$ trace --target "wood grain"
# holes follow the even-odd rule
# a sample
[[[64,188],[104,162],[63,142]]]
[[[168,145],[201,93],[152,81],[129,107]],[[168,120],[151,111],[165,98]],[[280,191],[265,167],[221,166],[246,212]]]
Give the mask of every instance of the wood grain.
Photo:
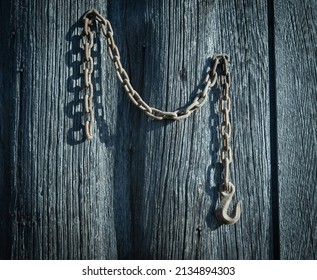
[[[25,1],[14,0],[13,5],[16,34],[14,67],[22,70],[14,75],[14,107],[12,145],[12,180],[11,184],[12,234],[11,258],[18,259],[268,259],[273,256],[271,221],[270,117],[268,63],[267,7],[264,1],[112,1],[94,1],[94,6],[111,21],[123,63],[130,75],[132,83],[144,99],[153,106],[167,110],[176,109],[190,100],[201,86],[204,75],[210,65],[210,58],[214,53],[225,52],[230,55],[233,81],[232,94],[232,110],[234,163],[232,167],[232,180],[237,189],[236,201],[243,200],[243,216],[236,226],[219,226],[214,216],[221,176],[218,105],[219,89],[213,89],[205,106],[188,119],[178,122],[159,122],[150,120],[129,102],[118,82],[102,39],[97,37],[93,55],[95,63],[94,83],[96,88],[95,109],[96,120],[94,140],[84,142],[81,121],[81,90],[82,76],[79,72],[83,53],[80,47],[81,15],[91,7],[91,1]]]
[[[280,243],[281,259],[317,259],[317,196],[316,192],[317,172],[316,166],[317,156],[316,111],[317,107],[316,90],[317,73],[316,66],[316,47],[317,43],[316,36],[317,6],[316,1],[276,1],[275,5],[276,55],[277,114],[278,134],[278,154],[280,225]]]

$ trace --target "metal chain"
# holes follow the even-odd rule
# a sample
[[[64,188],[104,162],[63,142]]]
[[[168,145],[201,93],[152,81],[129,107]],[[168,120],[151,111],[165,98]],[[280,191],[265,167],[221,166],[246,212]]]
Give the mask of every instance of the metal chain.
[[[93,59],[91,55],[91,50],[93,47],[94,42],[93,38],[93,34],[91,30],[90,25],[94,22],[87,17],[84,17],[84,27],[82,36],[82,40],[84,47],[84,57],[82,66],[84,75],[83,93],[84,107],[84,116],[85,130],[86,138],[90,140],[93,138],[94,113],[93,108],[93,94],[94,90],[93,85],[91,79],[92,74],[94,65]]]
[[[226,191],[229,192],[231,191],[229,187],[229,165],[232,161],[232,150],[230,146],[231,130],[231,125],[229,117],[229,113],[231,108],[231,104],[229,95],[229,91],[231,84],[231,77],[230,73],[228,69],[228,56],[224,54],[221,58],[222,62],[222,74],[220,79],[221,83],[222,92],[222,96],[221,100],[219,104],[220,106],[219,110],[222,114],[222,121],[220,127],[220,131],[222,139],[221,160],[223,165],[224,181],[224,186]]]
[[[205,85],[203,90],[197,93],[196,97],[192,100],[191,104],[184,108],[173,111],[163,111],[148,105],[141,97],[131,84],[129,76],[121,63],[120,54],[117,46],[114,40],[114,35],[112,27],[109,21],[102,17],[97,10],[92,9],[85,14],[83,18],[84,23],[83,42],[85,49],[85,54],[83,63],[84,79],[84,90],[85,110],[85,114],[90,116],[90,118],[86,120],[86,135],[88,139],[92,139],[93,129],[93,124],[94,120],[92,110],[92,104],[93,88],[91,84],[91,76],[93,69],[93,60],[91,56],[91,49],[93,46],[93,36],[90,27],[96,20],[99,24],[102,32],[106,39],[108,53],[113,63],[119,80],[123,86],[130,100],[150,117],[157,120],[169,119],[172,120],[178,120],[186,118],[199,108],[206,102],[208,90],[216,84],[217,80],[217,68],[220,62],[220,58],[227,57],[226,55],[215,55],[213,58],[214,62],[213,67],[206,75],[204,82]]]
[[[222,140],[221,159],[223,166],[223,170],[224,182],[221,187],[220,192],[225,192],[231,195],[226,201],[230,202],[234,191],[234,186],[229,180],[229,165],[232,161],[232,150],[230,146],[231,130],[231,124],[229,119],[230,105],[229,89],[231,85],[231,76],[228,67],[229,58],[227,54],[217,54],[213,56],[213,67],[208,71],[204,80],[204,87],[202,91],[198,92],[196,96],[187,107],[183,107],[174,111],[163,111],[148,105],[141,97],[131,84],[129,76],[122,65],[119,51],[114,39],[114,35],[112,27],[109,21],[100,15],[96,9],[90,9],[83,17],[84,28],[82,35],[82,40],[84,47],[83,71],[84,75],[83,95],[84,103],[84,117],[86,138],[90,140],[93,136],[94,115],[93,110],[93,86],[91,80],[94,64],[91,52],[94,42],[91,27],[97,21],[106,40],[108,53],[114,65],[117,76],[131,101],[149,117],[158,120],[162,120],[166,119],[173,120],[178,120],[189,117],[194,111],[203,106],[207,99],[207,93],[216,83],[218,79],[218,74],[217,70],[221,65],[220,81],[222,92],[222,96],[219,109],[222,114],[222,121],[220,129]],[[221,220],[222,223],[233,223]]]
[[[221,113],[222,119],[220,127],[220,132],[222,140],[221,157],[223,168],[223,175],[224,181],[219,190],[222,199],[218,206],[216,210],[216,216],[219,222],[226,224],[234,224],[240,219],[241,213],[241,203],[240,201],[236,204],[232,215],[230,217],[227,213],[230,204],[233,196],[235,192],[235,187],[230,181],[230,168],[229,166],[232,161],[232,150],[230,144],[230,142],[232,131],[229,115],[231,108],[231,100],[229,95],[229,91],[231,86],[231,75],[228,68],[228,62],[229,58],[226,54],[222,54],[215,59],[219,59],[221,67],[220,81],[222,92],[222,96],[219,105],[220,106],[219,110]]]

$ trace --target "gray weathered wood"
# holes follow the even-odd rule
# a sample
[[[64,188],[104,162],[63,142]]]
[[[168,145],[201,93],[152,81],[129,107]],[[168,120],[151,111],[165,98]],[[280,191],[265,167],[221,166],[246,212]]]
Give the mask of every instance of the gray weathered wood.
[[[280,250],[282,259],[317,259],[317,195],[316,190],[317,176],[316,117],[317,104],[316,91],[317,72],[316,67],[316,48],[317,42],[316,37],[317,5],[316,1],[275,1],[276,43],[276,67],[277,101],[278,145],[280,220]]]
[[[12,160],[11,188],[12,232],[11,257],[17,259],[249,259],[270,259],[273,255],[271,223],[270,148],[269,60],[268,56],[267,7],[265,1],[116,1],[94,1],[94,6],[111,21],[123,62],[131,76],[132,83],[144,99],[153,106],[169,110],[179,107],[191,99],[201,84],[213,53],[224,52],[230,54],[233,79],[232,94],[232,109],[234,161],[232,179],[237,188],[236,200],[243,200],[243,216],[235,226],[220,226],[213,217],[221,178],[218,105],[219,89],[213,89],[205,106],[188,119],[178,122],[163,122],[151,121],[129,102],[118,82],[102,39],[97,39],[93,54],[95,62],[95,138],[90,142],[84,141],[81,123],[81,89],[82,77],[79,73],[82,51],[79,47],[81,27],[80,17],[91,5],[91,1],[30,1],[14,0],[12,4],[12,27],[16,33],[12,52],[15,62],[11,70],[14,75],[12,89],[14,112],[10,148]]]
[[[12,111],[13,99],[12,101],[13,91],[12,93],[13,78],[15,74],[14,63],[14,52],[12,49],[12,37],[10,23],[8,16],[11,10],[10,1],[0,1],[0,14],[1,30],[6,30],[6,32],[0,32],[0,48],[2,55],[0,62],[0,123],[1,121],[0,128],[0,259],[5,259],[10,258],[11,246],[11,222],[9,210],[10,208],[10,185],[11,174],[10,163],[12,143],[10,143],[10,138],[12,130],[13,119]]]

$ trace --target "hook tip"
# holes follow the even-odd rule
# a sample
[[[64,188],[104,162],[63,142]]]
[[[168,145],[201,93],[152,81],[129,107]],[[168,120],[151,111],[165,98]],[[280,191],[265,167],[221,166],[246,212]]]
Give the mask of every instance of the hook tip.
[[[241,201],[239,201],[235,206],[233,211],[231,215],[229,216],[227,213],[228,207],[221,207],[221,206],[216,209],[216,216],[218,221],[222,224],[230,225],[234,224],[240,219],[241,213]]]

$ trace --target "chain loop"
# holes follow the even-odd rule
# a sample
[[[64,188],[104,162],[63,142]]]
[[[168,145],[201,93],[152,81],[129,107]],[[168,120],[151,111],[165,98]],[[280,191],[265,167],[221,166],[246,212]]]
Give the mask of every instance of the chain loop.
[[[93,70],[93,60],[91,56],[91,50],[93,46],[93,38],[90,26],[95,22],[98,22],[101,32],[105,37],[109,56],[114,65],[117,76],[120,82],[123,86],[130,100],[143,111],[144,111],[146,115],[153,119],[160,120],[180,120],[188,117],[195,111],[204,105],[207,100],[207,94],[210,88],[216,84],[218,76],[217,69],[221,62],[227,61],[228,57],[226,54],[215,55],[213,58],[213,64],[212,69],[208,72],[204,81],[205,86],[202,91],[198,92],[196,96],[191,103],[186,107],[175,110],[170,112],[166,112],[152,107],[147,104],[132,86],[129,76],[122,65],[120,57],[120,53],[114,39],[114,35],[112,27],[109,21],[102,17],[98,11],[94,9],[92,9],[85,14],[83,18],[84,26],[83,35],[82,33],[85,54],[83,63],[84,81],[84,87],[90,87],[91,81],[91,77]],[[93,118],[90,117],[89,128],[85,131],[89,131],[89,135],[86,135],[88,139],[92,139]],[[87,113],[85,109],[86,114],[91,115],[92,110]],[[230,73],[226,70],[226,73],[229,78]],[[227,69],[225,64],[223,68]]]
[[[83,18],[83,22],[84,26],[82,34],[82,42],[84,46],[84,57],[82,66],[84,75],[83,93],[84,107],[84,120],[86,139],[93,139],[94,112],[93,111],[93,94],[94,90],[91,79],[94,66],[94,62],[91,53],[94,42],[93,34],[90,27],[97,21],[99,27],[106,40],[108,54],[113,63],[118,79],[122,85],[130,100],[150,118],[158,120],[180,120],[188,117],[195,111],[204,105],[207,99],[209,90],[217,83],[218,77],[220,77],[220,84],[222,92],[222,96],[219,105],[219,110],[222,119],[220,127],[220,134],[222,139],[221,158],[223,166],[223,172],[224,182],[221,187],[220,192],[222,196],[227,198],[221,205],[218,215],[221,222],[231,224],[237,221],[240,212],[237,212],[236,218],[231,218],[225,213],[234,192],[234,187],[230,180],[229,166],[232,161],[232,150],[230,146],[230,141],[232,130],[229,115],[231,108],[231,100],[229,96],[229,91],[231,84],[231,75],[228,68],[228,64],[229,58],[227,54],[217,54],[212,57],[212,67],[208,72],[204,80],[204,86],[203,90],[198,92],[196,96],[188,106],[170,112],[157,109],[148,105],[133,87],[128,74],[122,65],[119,50],[115,42],[113,30],[110,22],[106,19],[96,10],[92,9],[87,12]]]

